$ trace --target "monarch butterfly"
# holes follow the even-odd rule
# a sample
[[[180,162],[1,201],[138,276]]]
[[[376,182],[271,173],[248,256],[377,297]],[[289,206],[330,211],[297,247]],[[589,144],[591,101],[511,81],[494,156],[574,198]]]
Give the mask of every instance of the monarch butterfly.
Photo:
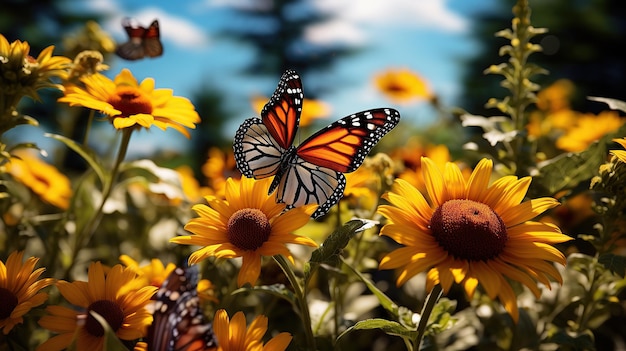
[[[320,205],[311,217],[317,218],[325,214],[342,197],[346,182],[344,174],[355,171],[378,141],[399,123],[400,113],[392,108],[381,108],[359,112],[345,117],[333,123],[314,134],[297,146],[292,146],[298,129],[303,100],[303,90],[299,75],[293,70],[287,70],[282,76],[274,93],[262,110],[260,119],[255,117],[247,119],[237,130],[233,144],[235,160],[238,168],[244,176],[257,179],[275,176],[267,193],[270,194],[277,190],[276,196],[277,202],[286,204],[290,208],[315,203]]]
[[[197,293],[198,272],[197,267],[193,267],[185,269],[178,267],[169,275],[155,295],[154,299],[156,300],[154,307],[153,322],[148,331],[148,351],[199,351],[217,349],[217,345],[211,324],[205,320]]]
[[[122,21],[122,25],[127,33],[129,38],[127,42],[119,45],[116,50],[117,55],[124,59],[132,61],[141,59],[145,57],[155,57],[163,55],[163,47],[160,38],[160,33],[158,20],[155,19],[147,28],[140,26],[136,22],[129,18],[124,18]]]

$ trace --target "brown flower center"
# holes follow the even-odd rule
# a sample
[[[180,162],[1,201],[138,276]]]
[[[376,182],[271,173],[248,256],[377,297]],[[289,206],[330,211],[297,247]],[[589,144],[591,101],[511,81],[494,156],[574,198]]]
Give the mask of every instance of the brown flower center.
[[[89,305],[85,328],[92,336],[101,337],[104,335],[104,329],[100,323],[88,312],[93,311],[97,313],[105,319],[113,331],[116,332],[122,325],[124,318],[123,310],[115,302],[107,300],[99,300]]]
[[[118,86],[115,94],[110,96],[107,102],[113,106],[116,109],[120,111],[122,116],[129,116],[139,114],[151,114],[153,110],[151,102],[142,91],[137,88],[129,86]]]
[[[449,253],[458,259],[477,261],[481,260],[485,261],[493,258],[500,254],[504,248],[508,238],[506,226],[498,214],[485,204],[471,200],[455,199],[446,202],[436,209],[431,219],[430,227],[433,235],[440,245]]]
[[[405,85],[395,82],[389,82],[385,87],[385,88],[388,92],[395,93],[403,93],[407,91],[407,89]]]
[[[9,290],[4,288],[0,288],[0,301],[2,301],[0,304],[0,320],[8,318],[18,304],[18,300],[16,296]]]
[[[263,212],[257,209],[248,208],[239,210],[232,215],[229,220],[227,226],[227,233],[229,241],[236,246],[244,250],[255,250],[262,246],[268,239],[271,233],[271,226],[267,217]]]

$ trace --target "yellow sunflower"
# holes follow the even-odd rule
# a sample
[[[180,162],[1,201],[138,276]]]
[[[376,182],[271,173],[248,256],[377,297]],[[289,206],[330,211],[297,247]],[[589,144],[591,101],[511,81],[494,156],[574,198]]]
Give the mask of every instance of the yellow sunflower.
[[[23,322],[23,316],[33,308],[42,304],[47,300],[48,295],[40,290],[52,284],[54,280],[50,278],[38,279],[46,268],[41,268],[33,270],[39,259],[34,257],[27,258],[26,262],[22,263],[24,252],[12,252],[7,259],[6,265],[0,260],[0,302],[0,327],[5,335],[9,333],[15,325]]]
[[[556,141],[556,146],[563,150],[573,152],[580,152],[586,149],[592,143],[605,135],[618,129],[626,120],[620,116],[616,111],[601,111],[598,115],[588,114],[581,115],[576,121],[575,125],[571,128],[562,136]]]
[[[54,46],[49,46],[40,52],[36,59],[30,55],[30,46],[28,42],[17,40],[11,43],[0,33],[0,85],[2,88],[1,94],[5,96],[0,101],[0,112],[4,112],[8,108],[15,108],[20,98],[24,95],[37,99],[36,91],[42,88],[49,87],[57,87],[50,79],[54,77],[64,79],[67,75],[67,69],[72,61],[68,58],[63,56],[52,56]]]
[[[28,187],[44,201],[62,209],[68,209],[72,193],[71,184],[69,179],[65,175],[61,173],[53,166],[44,162],[39,158],[27,152],[16,152],[15,157],[12,157],[6,165],[6,170],[14,179]]]
[[[184,127],[194,129],[196,124],[200,122],[200,118],[191,102],[184,97],[174,96],[172,89],[155,89],[154,79],[148,78],[139,83],[128,69],[124,69],[112,80],[99,73],[81,77],[81,82],[85,85],[84,89],[75,85],[66,86],[65,95],[57,101],[68,103],[71,106],[81,106],[99,111],[108,116],[110,120],[116,129],[133,128],[149,128],[154,125],[162,130],[171,127],[189,138],[189,133]]]
[[[104,335],[104,329],[90,313],[92,311],[97,313],[106,320],[119,339],[126,340],[133,340],[145,336],[148,327],[152,321],[152,315],[145,308],[158,288],[151,286],[145,286],[132,269],[115,265],[106,274],[103,266],[99,261],[90,265],[88,272],[88,282],[78,281],[71,283],[64,281],[57,282],[57,287],[64,298],[77,308],[70,308],[59,306],[48,306],[46,310],[49,314],[39,319],[39,324],[46,329],[59,334],[49,339],[38,347],[36,351],[54,351],[63,350],[75,342],[77,350],[99,351],[103,349]]]
[[[292,209],[284,213],[285,204],[277,204],[273,195],[268,195],[267,191],[272,178],[256,181],[250,178],[243,177],[239,183],[229,178],[225,186],[225,200],[214,196],[206,196],[208,205],[198,204],[191,208],[201,216],[191,219],[184,228],[194,234],[171,238],[172,242],[185,245],[198,245],[203,247],[189,255],[189,264],[195,264],[211,256],[222,258],[242,257],[242,264],[238,277],[238,285],[242,286],[246,283],[254,284],[260,274],[262,256],[283,255],[293,263],[293,257],[285,244],[291,243],[316,247],[316,243],[308,238],[291,233],[307,223],[315,207],[310,205]]]
[[[610,150],[610,153],[616,157],[616,158],[625,163],[626,163],[626,151],[624,150]],[[625,138],[619,139],[613,139],[613,141],[619,143],[622,147],[626,149],[626,136]]]
[[[136,273],[139,279],[143,279],[144,281],[143,286],[152,285],[150,286],[160,287],[165,280],[176,267],[176,265],[170,262],[165,267],[161,260],[155,258],[151,260],[149,264],[139,266],[139,263],[127,255],[122,255],[118,258],[124,265]]]
[[[216,312],[213,322],[213,326],[219,347],[217,351],[284,351],[292,340],[292,336],[289,333],[283,332],[275,336],[264,345],[263,342],[263,337],[267,330],[268,324],[268,318],[262,315],[256,317],[248,328],[246,325],[246,319],[242,311],[238,311],[231,320],[225,310],[221,309]]]
[[[406,103],[421,99],[425,99],[429,100],[435,98],[427,83],[422,77],[408,69],[389,69],[374,76],[374,82],[377,88],[386,96],[393,101],[399,103]]]
[[[233,149],[230,147],[228,151],[224,151],[216,147],[211,147],[208,152],[208,158],[201,168],[202,173],[207,179],[207,183],[213,192],[213,195],[218,195],[223,198],[223,192],[225,185],[226,179],[230,178],[241,179],[241,174],[236,165]]]
[[[396,284],[401,285],[420,272],[427,271],[427,290],[439,283],[446,294],[454,282],[461,284],[471,299],[479,282],[491,299],[498,298],[515,321],[519,318],[516,296],[510,284],[505,277],[526,285],[538,298],[541,294],[537,285],[538,281],[549,287],[549,276],[561,283],[562,278],[550,260],[564,265],[566,261],[564,255],[551,245],[571,240],[555,226],[531,220],[545,211],[558,205],[554,198],[541,198],[522,202],[530,184],[531,178],[503,177],[489,185],[492,169],[492,161],[485,159],[480,161],[466,182],[458,166],[448,162],[442,175],[431,159],[422,158],[422,169],[430,205],[419,191],[401,179],[397,179],[391,191],[384,196],[391,204],[379,206],[379,212],[389,220],[381,230],[381,235],[386,235],[405,246],[389,253],[380,261],[380,269],[402,268]]]
[[[193,202],[199,202],[205,196],[212,195],[213,193],[212,189],[206,186],[202,186],[196,177],[195,177],[193,169],[187,165],[183,165],[173,169],[178,173],[180,180],[182,190],[184,194],[188,201]]]

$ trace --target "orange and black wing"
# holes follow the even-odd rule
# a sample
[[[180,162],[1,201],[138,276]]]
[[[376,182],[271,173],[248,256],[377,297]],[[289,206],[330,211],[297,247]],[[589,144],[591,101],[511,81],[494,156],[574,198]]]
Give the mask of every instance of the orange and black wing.
[[[347,173],[354,171],[360,166],[373,147],[379,142],[381,138],[394,128],[399,123],[400,117],[399,111],[389,108],[381,108],[364,111],[347,116],[335,122],[306,139],[297,149],[297,155],[304,160],[318,166],[329,168],[338,172]]]
[[[294,70],[287,70],[282,76],[272,96],[261,112],[261,118],[249,118],[241,124],[236,133],[233,146],[236,163],[238,168],[244,176],[259,179],[277,175],[284,154],[292,145],[296,135],[302,106],[303,93],[299,75]],[[274,190],[273,186],[270,193]]]
[[[145,55],[149,57],[157,57],[163,55],[163,47],[160,38],[160,32],[158,20],[154,20],[151,24],[145,31],[143,37],[143,43],[142,43]]]
[[[119,45],[116,49],[116,54],[121,58],[132,61],[141,59],[147,56],[150,57],[154,57],[161,56],[163,52],[163,47],[160,38],[160,32],[158,20],[154,20],[149,27],[146,28],[140,25],[134,20],[130,18],[123,18],[122,24],[128,36],[128,41]]]
[[[172,272],[154,296],[155,302],[155,309],[153,315],[153,322],[148,330],[147,342],[149,351],[188,351],[207,350],[217,348],[216,340],[211,323],[207,321],[203,314],[197,293],[198,269],[194,266],[186,269],[177,268]]]
[[[287,149],[293,144],[298,128],[303,99],[303,91],[300,76],[293,70],[287,70],[281,77],[277,87],[270,99],[261,112],[261,117],[263,122],[271,135],[283,149]]]
[[[342,198],[346,183],[344,174],[355,170],[363,163],[364,159],[378,142],[385,135],[397,125],[400,119],[400,114],[396,110],[385,108],[364,111],[342,118],[308,138],[302,144],[297,147],[295,156],[288,159],[289,164],[283,166],[282,176],[279,180],[276,201],[287,204],[287,208],[296,207],[308,204],[319,204],[318,208],[311,216],[315,218],[322,216]]]

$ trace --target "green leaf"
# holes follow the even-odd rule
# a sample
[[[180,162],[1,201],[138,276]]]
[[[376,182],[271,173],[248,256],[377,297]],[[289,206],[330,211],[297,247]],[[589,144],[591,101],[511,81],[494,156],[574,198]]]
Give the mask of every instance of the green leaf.
[[[428,329],[434,334],[438,334],[445,330],[449,329],[455,322],[456,324],[456,319],[452,316],[457,306],[457,302],[446,298],[440,298],[433,310],[429,318]]]
[[[619,110],[623,112],[626,112],[626,102],[620,100],[608,98],[598,97],[593,97],[591,96],[587,99],[594,101],[602,102],[607,104],[610,108],[615,110]]]
[[[344,261],[345,265],[355,274],[359,277],[359,278],[367,287],[378,299],[382,307],[393,315],[397,318],[399,313],[398,312],[398,305],[390,298],[375,285],[371,280],[366,277],[360,272],[350,265]]]
[[[626,123],[615,132],[608,134],[598,141],[590,145],[588,149],[579,153],[566,153],[545,162],[539,165],[539,175],[534,177],[529,190],[529,196],[533,197],[544,196],[551,196],[563,190],[572,189],[583,182],[588,181],[598,173],[598,169],[605,160],[608,154],[608,146],[616,135],[622,135],[626,134]]]
[[[397,322],[387,320],[383,319],[369,319],[360,321],[351,327],[347,329],[337,337],[337,344],[342,337],[355,330],[366,330],[379,329],[383,331],[388,335],[399,336],[405,339],[414,340],[417,336],[417,332],[409,329]]]
[[[618,275],[621,277],[624,277],[626,273],[626,257],[616,255],[609,253],[605,253],[598,258],[598,262],[602,264],[605,268]]]
[[[274,284],[272,285],[266,285],[240,288],[232,292],[232,296],[233,295],[240,293],[248,292],[252,291],[263,292],[271,294],[275,296],[283,299],[295,305],[297,302],[294,293],[290,290],[283,284]]]
[[[359,231],[364,229],[368,223],[367,221],[358,219],[347,222],[343,227],[339,228],[329,235],[319,248],[312,252],[311,259],[305,266],[304,271],[306,281],[310,276],[312,269],[316,269],[319,265],[324,264],[334,267],[338,266],[340,262],[340,253],[342,249],[346,247],[351,238]]]
[[[560,347],[569,350],[595,350],[596,348],[593,340],[593,336],[590,335],[590,331],[586,331],[581,334],[574,336],[569,334],[564,330],[560,330],[545,341],[552,343],[556,343]]]
[[[67,147],[71,149],[80,155],[91,167],[97,175],[102,184],[106,184],[108,173],[104,171],[101,165],[102,163],[97,157],[94,151],[88,147],[84,145],[79,144],[73,140],[61,135],[49,133],[45,133],[44,136],[52,138],[64,143]]]

